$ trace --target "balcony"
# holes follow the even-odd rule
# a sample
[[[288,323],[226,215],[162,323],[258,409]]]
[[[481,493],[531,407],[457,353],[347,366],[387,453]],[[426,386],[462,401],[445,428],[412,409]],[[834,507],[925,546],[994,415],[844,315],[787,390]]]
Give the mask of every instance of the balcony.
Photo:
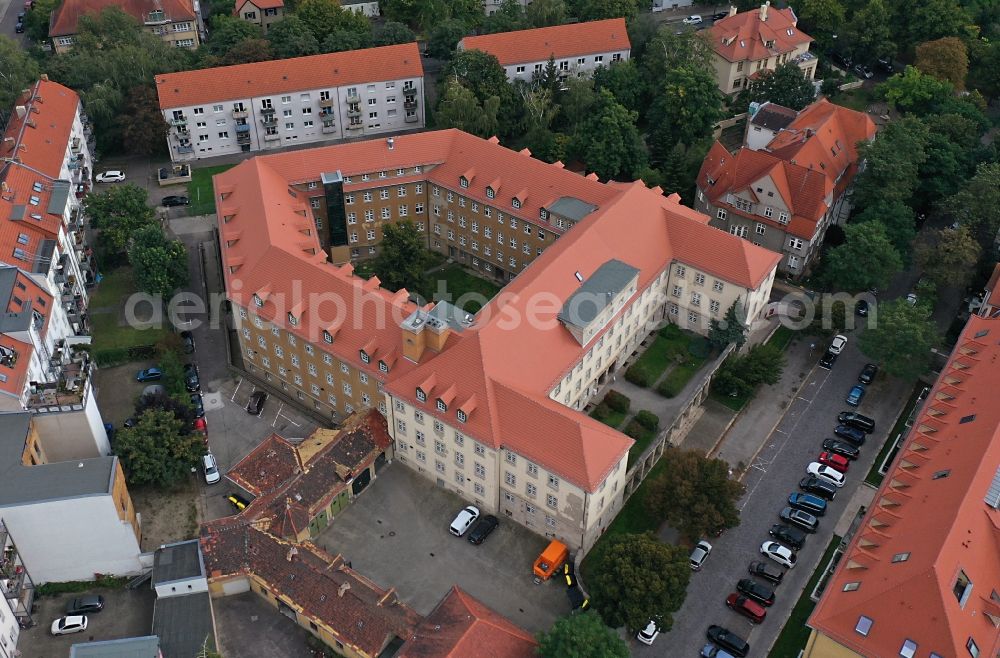
[[[194,152],[194,146],[190,145],[178,145],[175,150],[179,154],[189,154]]]
[[[183,115],[172,118],[168,121],[170,125],[175,127],[187,125],[188,121],[187,117]]]
[[[333,98],[322,99],[322,98],[318,100],[319,107],[324,108],[328,108],[332,107],[333,103]]]
[[[237,135],[237,144],[242,145],[251,144],[251,136],[249,132],[238,132]]]
[[[231,114],[233,119],[240,119],[248,117],[248,111],[244,109],[233,109]]]
[[[350,105],[347,112],[348,116],[360,116],[361,112],[359,105]]]
[[[88,352],[81,350],[74,350],[73,346],[77,344],[90,344],[90,336],[78,336],[62,341],[51,358],[54,363],[56,381],[47,383],[38,383],[31,386],[27,403],[28,410],[33,412],[54,413],[61,411],[79,411],[85,404],[90,392],[91,363]],[[72,318],[73,322],[78,322],[78,318]]]
[[[280,135],[276,134],[265,134],[264,137],[264,141],[269,142],[273,141],[280,140]]]
[[[175,126],[175,136],[179,135],[180,136],[189,136],[190,132],[189,128],[185,125],[181,125],[179,126]]]
[[[337,132],[337,127],[333,124],[324,124],[321,130],[323,134],[331,134]]]
[[[414,96],[406,96],[404,102],[404,109],[415,109],[417,106],[417,102]]]
[[[73,137],[71,144],[71,149],[73,154],[78,154],[82,147],[82,140],[78,137]]]
[[[263,107],[259,110],[261,114],[269,114],[273,115],[275,112],[275,108],[273,107]]]
[[[404,121],[407,123],[414,123],[419,121],[419,115],[415,112],[408,112],[405,116]]]
[[[274,127],[278,124],[277,118],[272,114],[268,114],[270,115],[266,115],[260,119],[261,124],[265,127]]]
[[[346,126],[346,130],[353,131],[360,130],[363,128],[363,124],[359,123],[351,123]]]
[[[359,104],[361,99],[359,95],[355,91],[355,93],[347,95],[346,100],[347,104]]]

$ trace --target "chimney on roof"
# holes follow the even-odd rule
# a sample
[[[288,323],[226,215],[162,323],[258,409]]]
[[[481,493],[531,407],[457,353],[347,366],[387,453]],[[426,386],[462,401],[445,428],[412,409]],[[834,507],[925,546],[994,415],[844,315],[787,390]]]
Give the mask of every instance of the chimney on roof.
[[[338,589],[338,597],[342,598],[347,591],[351,588],[350,582],[344,582]]]
[[[291,563],[297,555],[297,547],[293,546],[289,548],[289,549],[286,555],[286,560]]]
[[[763,4],[761,5],[760,10],[760,21],[766,22],[768,15],[768,11],[770,4],[770,0],[768,0]]]
[[[393,150],[394,148],[394,138],[391,136],[386,139],[387,146],[389,150]]]
[[[733,16],[737,14],[738,10],[736,6],[731,5],[729,9],[729,16]]]
[[[22,105],[17,105],[15,108],[16,116],[17,114],[18,119],[22,119],[26,116],[27,112],[26,106]]]

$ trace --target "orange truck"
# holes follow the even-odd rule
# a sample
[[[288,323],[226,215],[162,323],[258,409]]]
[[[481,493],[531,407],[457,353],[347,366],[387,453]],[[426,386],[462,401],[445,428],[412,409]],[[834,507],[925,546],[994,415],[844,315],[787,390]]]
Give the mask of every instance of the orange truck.
[[[550,543],[535,561],[533,568],[534,575],[542,580],[548,580],[562,565],[567,559],[569,552],[567,546],[558,540],[552,540]]]

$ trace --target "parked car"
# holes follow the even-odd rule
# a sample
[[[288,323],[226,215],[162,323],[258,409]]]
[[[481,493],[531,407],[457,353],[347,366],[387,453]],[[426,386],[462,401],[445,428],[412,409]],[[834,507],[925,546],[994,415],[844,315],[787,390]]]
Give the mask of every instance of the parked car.
[[[806,469],[807,474],[812,475],[827,480],[839,488],[844,486],[846,479],[844,475],[835,469],[817,462],[811,462]]]
[[[853,411],[845,411],[838,414],[838,422],[858,429],[865,433],[872,433],[875,429],[875,420],[869,417]]]
[[[783,544],[794,550],[800,550],[804,545],[806,537],[804,532],[795,528],[782,524],[773,524],[769,530],[769,535]]]
[[[197,366],[194,364],[189,363],[184,365],[184,371],[185,387],[188,392],[196,392],[200,390],[200,381],[199,372]]]
[[[763,561],[751,561],[748,568],[748,573],[768,581],[776,585],[780,584],[783,578],[784,573],[780,568]]]
[[[195,418],[192,427],[194,432],[199,433],[203,435],[206,446],[207,446],[207,422],[205,418]]]
[[[652,645],[658,636],[659,632],[655,621],[650,620],[645,628],[641,629],[637,634],[636,639],[640,642],[647,645]]]
[[[851,388],[846,399],[847,404],[855,407],[859,406],[865,394],[866,390],[864,386],[858,383]]]
[[[142,397],[149,397],[161,395],[166,395],[167,392],[165,387],[161,385],[157,384],[152,384],[145,387],[144,388],[141,394]]]
[[[70,634],[85,631],[88,625],[88,619],[86,616],[70,615],[54,620],[51,625],[50,630],[52,635],[57,636]]]
[[[828,451],[824,451],[820,453],[817,461],[823,464],[831,467],[842,473],[846,473],[849,469],[849,460],[844,456]]]
[[[203,466],[205,482],[209,485],[217,483],[221,480],[221,475],[218,469],[216,460],[213,454],[210,452],[203,456]]]
[[[799,483],[799,487],[806,493],[827,501],[831,501],[836,498],[837,489],[835,486],[825,481],[813,476],[804,476]]]
[[[712,19],[710,20],[716,21],[721,20],[729,16],[728,12],[717,12],[719,13],[712,14],[710,18]]]
[[[700,540],[692,551],[689,558],[691,569],[695,571],[700,571],[705,561],[712,550],[712,545],[704,540]]]
[[[710,625],[706,634],[709,639],[733,654],[741,658],[747,655],[750,650],[750,645],[742,638],[726,628],[716,625]]]
[[[120,170],[109,170],[98,174],[95,178],[96,182],[102,183],[119,182],[125,181],[125,173]]]
[[[226,500],[239,512],[246,508],[250,503],[243,497],[237,493],[233,492],[225,496]]]
[[[735,658],[731,653],[711,642],[709,642],[703,646],[699,654],[700,658]]]
[[[162,206],[166,207],[185,206],[190,204],[188,196],[176,195],[168,195],[163,198],[161,202]]]
[[[820,359],[819,364],[820,367],[828,370],[832,369],[833,365],[834,365],[838,355],[828,349]]]
[[[136,378],[136,382],[147,382],[160,380],[162,377],[162,372],[159,368],[154,367],[148,368],[138,371]]]
[[[870,79],[875,75],[868,65],[858,63],[853,68],[854,72],[860,77],[866,79]]]
[[[906,298],[906,302],[911,306],[915,306],[918,300],[917,294],[912,292],[907,294]]]
[[[857,446],[863,445],[866,439],[865,432],[855,427],[844,424],[836,426],[833,432],[835,436],[846,440]]]
[[[480,513],[479,509],[474,506],[468,506],[461,510],[450,525],[450,533],[460,538],[479,517]]]
[[[826,510],[828,505],[827,501],[813,494],[797,493],[789,494],[788,503],[792,508],[803,510],[817,517],[825,515]]]
[[[482,544],[485,540],[499,524],[497,518],[492,515],[486,515],[479,520],[469,533],[468,540],[471,544],[478,545]]]
[[[818,521],[817,517],[803,510],[788,506],[783,508],[779,515],[782,520],[788,524],[796,527],[808,533],[815,533],[818,528]]]
[[[859,383],[867,385],[870,384],[874,381],[878,371],[878,366],[872,363],[868,363],[863,368],[858,378]]]
[[[766,609],[759,603],[746,596],[736,593],[731,593],[726,600],[727,607],[748,618],[753,623],[760,623],[766,618]]]
[[[867,316],[869,312],[869,304],[867,300],[861,299],[856,303],[855,308],[855,314],[859,316]]]
[[[183,346],[183,350],[185,354],[191,354],[195,352],[195,343],[193,335],[190,331],[182,331],[180,334]]]
[[[880,57],[876,63],[876,67],[882,71],[890,74],[895,72],[895,68],[893,64],[892,59],[888,57]]]
[[[774,541],[765,541],[761,546],[760,550],[761,554],[766,556],[781,565],[787,568],[794,568],[796,561],[796,555],[792,550]]]
[[[589,600],[577,585],[572,586],[567,588],[567,594],[572,610],[586,610],[589,606]]]
[[[70,616],[81,615],[85,613],[99,613],[103,608],[105,603],[103,595],[86,595],[71,599],[67,604],[65,608],[65,615]]]
[[[839,333],[838,335],[834,336],[828,349],[835,354],[839,355],[843,350],[847,343],[847,338]]]
[[[850,58],[844,55],[837,53],[832,54],[832,59],[845,70],[848,71],[852,68],[853,62]]]
[[[24,22],[25,16],[24,11],[18,14],[16,23],[15,28],[15,33],[22,33],[25,31],[25,27]]]
[[[828,438],[823,441],[822,446],[825,450],[841,455],[851,460],[857,459],[860,454],[860,450],[847,442],[835,439]]]
[[[765,606],[769,606],[773,605],[775,598],[774,592],[772,588],[751,578],[743,578],[738,581],[737,586],[737,591],[742,594]]]
[[[252,393],[247,404],[247,412],[253,415],[261,415],[267,396],[267,392],[259,390]]]
[[[202,418],[205,414],[205,410],[202,395],[199,393],[192,393],[190,396],[190,402],[193,409],[195,418]]]
[[[700,24],[704,21],[701,15],[690,15],[682,20],[682,23],[686,25],[693,25]]]

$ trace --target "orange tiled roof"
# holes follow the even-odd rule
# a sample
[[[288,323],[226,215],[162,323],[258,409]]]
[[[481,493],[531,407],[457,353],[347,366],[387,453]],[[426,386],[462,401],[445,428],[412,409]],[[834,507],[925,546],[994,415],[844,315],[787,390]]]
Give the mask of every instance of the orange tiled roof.
[[[332,88],[351,84],[423,77],[423,71],[420,54],[416,42],[405,44],[294,58],[163,74],[155,77],[161,110],[236,99],[323,88]]]
[[[399,658],[464,658],[474,656],[494,658],[530,658],[536,655],[537,643],[531,634],[520,628],[501,615],[495,612],[458,587],[454,585],[435,608],[416,628],[411,637],[407,638],[399,654]]]
[[[1000,575],[1000,418],[1000,406],[996,402],[996,392],[1000,387],[1000,320],[973,316],[967,323],[947,363],[927,397],[896,458],[808,622],[811,627],[856,652],[868,656],[897,656],[906,638],[918,644],[918,655],[967,656],[966,641],[972,637],[982,656],[996,656],[1000,650],[1000,603],[995,594]],[[964,571],[973,586],[970,592],[955,592],[959,573]],[[854,630],[862,615],[873,621],[866,636]],[[958,599],[968,594],[963,606]]]
[[[631,50],[624,17],[603,20],[467,37],[460,42],[464,50],[479,50],[496,56],[502,66],[520,63],[545,61],[552,57],[556,59],[592,54]]]
[[[17,355],[12,367],[0,362],[0,374],[5,375],[4,381],[0,381],[0,394],[20,401],[25,392],[27,374],[29,365],[33,357],[33,347],[30,343],[21,341],[5,334],[0,334],[0,347],[13,351]]]
[[[260,10],[267,9],[283,8],[284,4],[283,0],[236,0],[234,11],[234,16],[239,16],[244,6],[248,4]]]
[[[709,44],[718,55],[731,62],[761,60],[794,50],[803,44],[810,43],[813,39],[797,28],[797,18],[791,8],[782,9],[768,7],[765,14],[767,20],[761,20],[762,8],[736,14],[715,22],[708,32]]]
[[[169,22],[192,21],[196,18],[192,0],[63,0],[52,13],[50,21],[49,36],[54,37],[77,34],[79,18],[88,14],[98,14],[108,7],[117,7],[130,16],[142,23],[147,20],[150,12],[161,9]]]
[[[58,178],[63,166],[74,121],[80,105],[79,96],[73,91],[58,83],[43,79],[35,83],[18,100],[15,105],[26,107],[26,112],[22,114],[15,109],[5,130],[3,143],[0,147],[0,157],[14,158],[51,178]]]

